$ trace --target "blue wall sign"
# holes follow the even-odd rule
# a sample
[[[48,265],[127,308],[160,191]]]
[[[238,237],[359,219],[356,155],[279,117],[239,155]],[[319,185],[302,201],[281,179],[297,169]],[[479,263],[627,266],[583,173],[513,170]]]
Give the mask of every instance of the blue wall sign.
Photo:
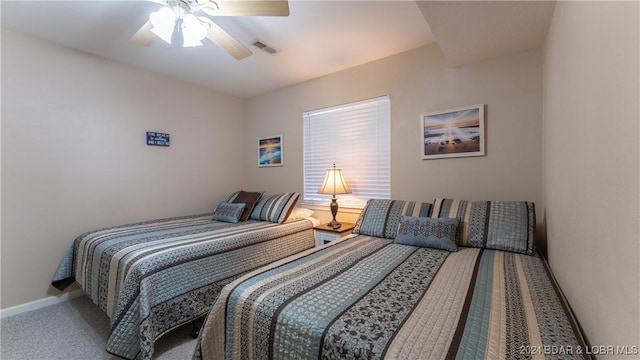
[[[162,146],[170,146],[170,136],[168,133],[150,132],[146,132],[147,138],[147,145]]]

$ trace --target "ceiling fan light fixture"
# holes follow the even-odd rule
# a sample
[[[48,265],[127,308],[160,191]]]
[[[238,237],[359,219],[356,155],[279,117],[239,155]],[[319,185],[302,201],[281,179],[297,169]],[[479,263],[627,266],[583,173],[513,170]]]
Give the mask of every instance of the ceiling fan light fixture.
[[[207,34],[207,30],[193,14],[188,14],[184,16],[182,26],[182,33],[184,40],[183,47],[194,47],[203,45],[201,41],[205,38]]]
[[[144,23],[128,41],[131,45],[144,46],[151,46],[157,36],[170,45],[185,47],[203,46],[202,40],[206,38],[220,47],[236,59],[241,60],[253,54],[250,50],[211,19],[205,16],[193,16],[199,12],[212,16],[289,16],[288,0],[239,1],[213,0],[148,0],[165,5],[163,7],[149,16],[149,20]],[[276,50],[264,45],[263,50],[273,54]],[[217,2],[224,2],[223,6]]]
[[[171,44],[171,40],[172,34],[174,30],[176,19],[175,13],[168,7],[164,7],[157,11],[153,12],[150,16],[150,21],[153,26],[151,30],[153,33],[169,44]]]

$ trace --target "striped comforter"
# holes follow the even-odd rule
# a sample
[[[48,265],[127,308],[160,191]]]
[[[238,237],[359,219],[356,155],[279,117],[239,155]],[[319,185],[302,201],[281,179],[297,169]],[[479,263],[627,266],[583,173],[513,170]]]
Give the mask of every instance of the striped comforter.
[[[204,324],[194,358],[215,359],[365,359],[520,359],[545,357],[560,358],[581,357],[584,342],[544,261],[540,257],[478,248],[462,248],[452,253],[446,251],[395,244],[391,240],[361,235],[282,260],[246,275],[224,288]]]
[[[307,219],[283,224],[252,220],[235,224],[211,220],[211,214],[205,214],[137,223],[88,232],[75,239],[57,270],[52,284],[61,290],[75,281],[87,292],[95,304],[110,317],[111,327],[107,347],[107,352],[127,358],[151,359],[154,341],[170,330],[206,314],[224,286],[249,271],[314,246],[313,223]]]

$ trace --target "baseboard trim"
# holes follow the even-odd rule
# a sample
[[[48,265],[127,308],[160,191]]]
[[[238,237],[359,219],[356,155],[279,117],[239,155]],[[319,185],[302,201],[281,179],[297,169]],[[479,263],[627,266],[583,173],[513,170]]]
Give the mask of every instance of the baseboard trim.
[[[18,305],[4,309],[0,309],[0,319],[3,319],[12,316],[35,310],[52,305],[54,305],[83,295],[84,291],[80,289],[76,289],[63,294],[60,296],[51,296],[23,304]]]

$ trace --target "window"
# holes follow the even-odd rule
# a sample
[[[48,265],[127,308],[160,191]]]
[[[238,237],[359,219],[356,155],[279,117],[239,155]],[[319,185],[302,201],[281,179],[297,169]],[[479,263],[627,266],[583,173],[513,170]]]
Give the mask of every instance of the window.
[[[303,113],[304,125],[304,191],[303,198],[306,204],[325,205],[330,201],[331,195],[317,193],[323,181],[326,171],[335,163],[337,168],[342,169],[345,178],[353,194],[338,195],[340,207],[362,208],[369,198],[390,198],[390,100],[389,95],[377,98]]]

